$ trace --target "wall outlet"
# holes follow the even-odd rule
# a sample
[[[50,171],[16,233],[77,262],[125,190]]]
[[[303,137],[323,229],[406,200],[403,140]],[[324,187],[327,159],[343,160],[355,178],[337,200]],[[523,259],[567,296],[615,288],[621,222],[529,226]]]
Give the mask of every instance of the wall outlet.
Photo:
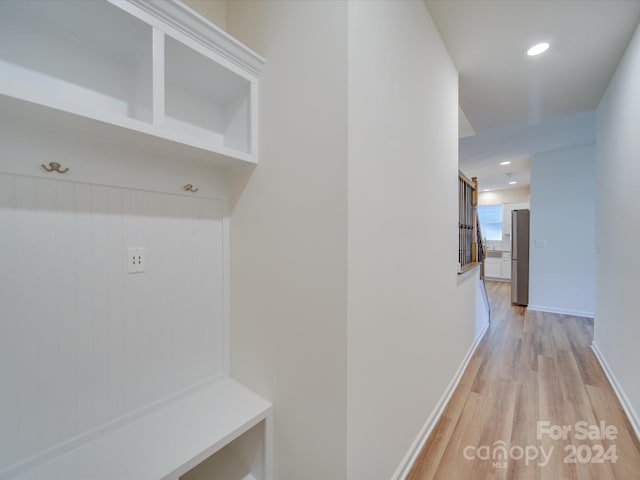
[[[127,260],[128,264],[128,274],[137,273],[141,273],[145,272],[145,252],[144,248],[138,247],[129,247]]]

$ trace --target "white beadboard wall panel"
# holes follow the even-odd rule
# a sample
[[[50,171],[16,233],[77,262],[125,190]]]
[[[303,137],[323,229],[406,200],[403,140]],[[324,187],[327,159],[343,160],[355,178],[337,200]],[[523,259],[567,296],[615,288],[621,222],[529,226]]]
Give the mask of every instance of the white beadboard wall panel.
[[[14,339],[0,349],[0,401],[0,431],[19,432],[18,418],[16,414],[19,403],[19,386],[17,372],[15,366],[20,363],[19,353],[16,348],[19,331],[19,324],[17,312],[12,315],[6,315],[3,311],[0,315],[0,339]],[[15,194],[15,186],[12,178],[0,176],[0,226],[11,225],[17,227],[13,205]],[[18,437],[0,434],[0,465],[7,465],[15,462],[18,457]],[[14,302],[18,302],[18,293],[17,276],[11,278],[7,275],[0,275],[0,305],[7,305],[10,299]],[[17,252],[17,233],[15,228],[11,229],[1,228],[0,233],[0,252],[9,251]],[[12,271],[17,273],[18,255],[0,255],[0,272]]]
[[[40,312],[30,313],[31,309],[40,310],[41,301],[35,301],[40,293],[38,283],[29,280],[38,276],[34,269],[34,263],[26,262],[18,265],[16,272],[17,294],[12,308],[12,298],[6,305],[9,311],[5,311],[7,317],[15,316],[19,326],[16,340],[17,362],[15,366],[18,370],[18,410],[19,426],[15,436],[18,444],[18,454],[28,450],[31,442],[37,450],[40,437],[37,430],[42,422],[42,416],[39,404],[43,395],[37,388],[40,372],[38,367],[40,362],[38,320],[36,316]],[[19,260],[31,257],[38,248],[37,235],[37,211],[35,185],[31,182],[20,181],[15,187],[14,206],[24,210],[15,216],[16,241],[16,251],[1,252],[5,255],[16,255]],[[24,411],[32,411],[32,417],[27,420],[23,414]],[[3,230],[9,230],[15,226],[7,225]],[[2,342],[11,343],[12,339],[8,338]],[[11,272],[4,272],[6,276]]]
[[[41,452],[89,432],[166,397],[222,373],[224,365],[223,334],[225,319],[225,253],[226,219],[224,190],[218,199],[100,185],[0,172],[0,386],[0,473]],[[127,274],[127,247],[145,247],[146,273]],[[15,150],[24,158],[36,153],[32,144]]]

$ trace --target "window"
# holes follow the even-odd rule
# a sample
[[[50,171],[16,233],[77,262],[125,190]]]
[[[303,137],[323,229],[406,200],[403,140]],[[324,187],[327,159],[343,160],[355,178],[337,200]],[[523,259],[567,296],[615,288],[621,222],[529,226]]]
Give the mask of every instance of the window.
[[[485,240],[494,241],[502,241],[502,222],[503,218],[502,211],[502,205],[485,205],[483,206],[478,206],[478,215],[482,236]]]

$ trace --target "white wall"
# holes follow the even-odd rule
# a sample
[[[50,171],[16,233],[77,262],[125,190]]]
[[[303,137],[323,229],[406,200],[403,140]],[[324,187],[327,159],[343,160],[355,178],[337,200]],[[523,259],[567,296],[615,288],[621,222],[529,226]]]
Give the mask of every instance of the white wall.
[[[346,286],[347,84],[346,1],[238,1],[228,4],[228,31],[267,59],[261,81],[259,165],[253,172],[234,178],[232,186],[232,280],[232,375],[274,403],[275,477],[279,480],[338,480],[346,478]]]
[[[224,337],[226,302],[223,295],[226,223],[226,179],[213,169],[183,157],[178,161],[161,151],[114,141],[105,130],[100,138],[89,136],[80,128],[48,123],[43,114],[31,119],[6,108],[0,118],[0,360],[0,472],[64,442],[79,437],[161,399],[221,373],[225,364]],[[145,247],[146,273],[127,275],[127,247]],[[71,170],[64,175],[45,172],[39,165],[55,160]],[[186,182],[202,188],[197,196],[179,193]]]
[[[227,0],[182,0],[185,4],[205,17],[213,23],[222,29],[226,29],[226,22]]]
[[[459,292],[456,278],[457,246],[457,205],[458,75],[423,2],[361,1],[349,2],[349,140],[348,429],[348,478],[355,480],[390,479],[446,388],[474,338],[475,291],[472,284],[462,283]],[[463,299],[469,300],[465,313],[461,313]]]
[[[638,186],[640,182],[640,137],[637,132],[640,121],[640,29],[637,29],[598,108],[597,153],[597,193],[596,216],[597,273],[595,327],[595,341],[636,413],[635,422],[636,430],[640,429],[640,421],[637,415],[640,410],[640,383],[638,379],[637,366],[640,361],[638,342],[640,338],[640,323],[638,319],[638,272],[640,268],[640,258],[637,247],[640,236],[640,209],[638,205]]]
[[[530,203],[530,186],[525,187],[505,189],[486,192],[479,192],[478,197],[478,205],[493,205],[500,204],[502,205],[514,203]],[[504,233],[501,241],[487,241],[487,248],[505,251],[511,251],[511,233]],[[510,209],[505,207],[503,210],[503,232],[510,232],[510,224],[511,220],[508,213]]]
[[[510,203],[514,203],[529,202],[530,198],[530,187],[525,187],[492,191],[486,192],[479,192],[478,197],[478,205],[486,205]]]
[[[534,156],[531,163],[531,210],[530,239],[529,308],[533,309],[593,317],[594,310],[595,248],[595,145],[589,145],[553,151]]]

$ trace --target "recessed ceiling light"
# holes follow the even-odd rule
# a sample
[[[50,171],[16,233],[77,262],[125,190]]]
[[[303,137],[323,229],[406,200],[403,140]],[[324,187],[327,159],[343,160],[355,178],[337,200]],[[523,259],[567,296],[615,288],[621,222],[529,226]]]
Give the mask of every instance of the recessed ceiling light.
[[[527,51],[527,55],[531,56],[535,56],[540,54],[546,51],[549,47],[549,43],[543,42],[544,43],[539,43],[533,46]]]
[[[517,184],[517,181],[510,181],[509,184],[512,185]]]
[[[483,189],[482,192],[488,192],[491,190],[489,189]]]
[[[499,165],[510,165],[511,163],[511,161],[504,161],[499,163],[501,164]]]

